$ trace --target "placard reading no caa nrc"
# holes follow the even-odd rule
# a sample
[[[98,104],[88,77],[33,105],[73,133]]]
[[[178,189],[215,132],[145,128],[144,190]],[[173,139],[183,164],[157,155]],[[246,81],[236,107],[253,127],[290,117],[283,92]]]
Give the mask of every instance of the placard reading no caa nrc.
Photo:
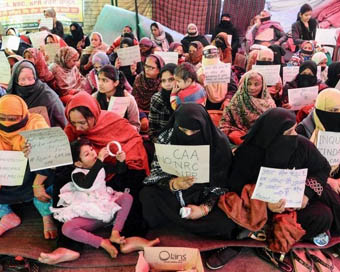
[[[208,183],[210,175],[209,163],[210,159],[210,145],[204,145],[194,146],[177,145],[155,144],[156,153],[159,164],[164,172],[178,176],[195,176],[195,183]]]
[[[31,150],[29,156],[30,171],[34,171],[72,164],[73,163],[70,146],[68,139],[66,135],[63,130],[59,127],[53,127],[51,128],[40,129],[28,131],[19,132],[21,133],[19,134],[26,138],[31,146]]]

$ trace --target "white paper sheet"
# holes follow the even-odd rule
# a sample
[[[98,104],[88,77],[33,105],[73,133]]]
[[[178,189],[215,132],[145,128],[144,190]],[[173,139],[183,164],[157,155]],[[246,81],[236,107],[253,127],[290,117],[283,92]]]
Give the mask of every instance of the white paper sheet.
[[[253,65],[251,69],[259,72],[262,74],[267,85],[268,86],[273,86],[277,84],[281,79],[280,78],[280,70],[281,66],[279,65]]]
[[[319,131],[318,134],[317,148],[326,159],[327,159],[331,166],[336,166],[340,164],[340,133],[335,132]]]
[[[19,151],[0,151],[0,185],[7,186],[19,186],[23,184],[24,177],[26,169],[27,164],[27,160],[24,156],[23,152]]]
[[[118,57],[122,66],[127,66],[131,65],[135,62],[137,62],[137,63],[141,61],[141,58],[140,49],[138,45],[134,46],[133,46],[125,48],[119,48],[117,51]]]
[[[165,64],[172,63],[176,64],[177,66],[178,62],[178,53],[176,52],[166,52],[156,51],[155,54],[160,56],[164,60]]]
[[[203,70],[205,77],[205,84],[222,83],[228,83],[230,82],[231,72],[231,64],[229,63],[219,63],[215,65],[211,65],[203,66]]]
[[[292,106],[291,110],[299,110],[305,106],[314,104],[316,100],[318,93],[319,86],[314,86],[312,87],[300,88],[292,89],[288,89],[288,100],[290,105]]]

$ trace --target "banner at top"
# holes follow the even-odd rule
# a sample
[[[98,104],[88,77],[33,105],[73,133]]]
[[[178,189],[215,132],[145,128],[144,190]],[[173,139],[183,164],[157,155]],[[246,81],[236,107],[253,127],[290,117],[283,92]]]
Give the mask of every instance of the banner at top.
[[[83,23],[83,0],[0,0],[0,21],[5,28],[12,27],[20,29],[33,29],[39,27],[38,20],[44,17],[43,12],[48,8],[54,8],[57,14],[57,20],[61,21],[64,25],[68,25],[72,22]]]

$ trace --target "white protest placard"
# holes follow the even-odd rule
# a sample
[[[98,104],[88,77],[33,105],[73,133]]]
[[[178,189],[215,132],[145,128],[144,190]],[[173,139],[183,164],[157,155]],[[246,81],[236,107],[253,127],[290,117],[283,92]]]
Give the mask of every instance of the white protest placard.
[[[335,87],[337,90],[340,90],[340,79]]]
[[[176,52],[168,52],[156,51],[155,54],[158,55],[164,60],[165,64],[172,63],[176,64],[177,66],[178,62],[178,53]]]
[[[205,84],[222,83],[228,83],[230,82],[231,72],[231,64],[229,63],[217,63],[219,64],[203,66],[203,70],[205,77]]]
[[[124,117],[127,109],[131,101],[129,97],[115,97],[113,95],[110,99],[110,101],[108,107],[108,111],[112,111],[118,114],[119,116]]]
[[[71,153],[70,144],[68,139],[66,135],[63,130],[59,127],[53,127],[51,128],[47,128],[20,132],[20,134],[27,139],[31,146],[31,151],[29,155],[29,162],[31,171],[46,169],[66,165],[73,164]]]
[[[45,18],[40,19],[39,29],[43,27],[45,27],[50,30],[54,29],[53,28],[53,18],[47,18],[43,17]]]
[[[60,45],[57,43],[50,43],[52,44],[48,44],[44,45],[44,47],[45,55],[48,56],[48,60],[47,63],[53,63],[55,59],[55,57],[57,53],[60,48]]]
[[[335,28],[325,29],[317,28],[316,32],[315,41],[317,41],[318,44],[323,45],[336,45],[336,41],[337,37],[336,33],[337,29]]]
[[[251,69],[259,72],[263,75],[265,83],[268,85],[266,86],[271,86],[275,85],[281,80],[280,77],[280,70],[281,66],[279,65],[253,65]]]
[[[295,110],[293,111],[299,110],[305,106],[315,104],[316,99],[318,95],[318,90],[319,90],[318,86],[311,86],[313,87],[298,88],[292,89],[288,89],[288,99],[289,103],[292,107],[291,110]]]
[[[320,130],[318,133],[317,147],[320,152],[328,161],[331,166],[336,166],[340,164],[340,133],[323,131]]]
[[[27,164],[27,160],[24,156],[23,152],[19,151],[0,151],[0,185],[7,186],[19,186],[23,184],[24,177],[26,169]]]
[[[133,46],[125,48],[119,48],[117,51],[118,57],[122,66],[127,66],[131,65],[135,62],[137,62],[137,63],[141,61],[141,58],[140,49],[138,45],[134,46]]]
[[[295,78],[299,72],[300,67],[298,66],[285,66],[287,67],[283,67],[283,85],[287,82],[289,82],[295,79]]]
[[[7,49],[14,50],[18,50],[20,42],[20,38],[16,36],[2,36],[2,43],[1,50]]]
[[[210,171],[209,167],[210,155],[210,146],[208,145],[191,146],[179,145],[173,145],[159,144],[155,143],[156,154],[159,164],[164,172],[174,175],[179,176],[195,176],[195,183],[209,183]]]
[[[10,65],[6,56],[4,52],[2,51],[0,51],[0,83],[7,84],[8,84],[11,78],[11,72]]]
[[[308,169],[290,170],[292,169],[277,169],[273,168],[261,167],[259,175],[256,184],[255,189],[251,198],[260,200],[272,203],[276,203],[282,199],[286,200],[285,208],[300,208],[301,206],[304,193],[305,189],[305,185]]]
[[[34,48],[40,48],[40,46],[45,44],[44,39],[50,34],[46,31],[42,31],[38,32],[30,33],[29,36],[30,39]]]
[[[232,35],[227,34],[229,35],[227,35],[227,40],[229,44],[230,46],[232,42]]]

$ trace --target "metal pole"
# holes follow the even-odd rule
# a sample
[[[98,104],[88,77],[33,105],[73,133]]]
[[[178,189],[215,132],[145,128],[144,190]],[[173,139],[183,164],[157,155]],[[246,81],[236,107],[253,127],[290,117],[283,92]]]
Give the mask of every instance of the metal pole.
[[[138,9],[138,5],[137,0],[135,0],[135,6],[136,22],[136,29],[138,41],[140,38],[139,24]]]

